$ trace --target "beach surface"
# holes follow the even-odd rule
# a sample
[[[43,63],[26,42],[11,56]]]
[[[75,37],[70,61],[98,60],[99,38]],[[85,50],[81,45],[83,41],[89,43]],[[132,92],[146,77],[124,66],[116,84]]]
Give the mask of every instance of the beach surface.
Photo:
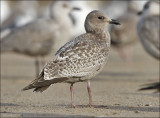
[[[60,83],[53,85],[46,90],[42,93],[38,93],[32,92],[34,90],[23,91],[22,93],[21,89],[30,83],[35,77],[35,71],[34,58],[26,56],[13,53],[5,54],[1,54],[1,117],[159,117],[159,94],[152,91],[137,91],[144,84],[155,82],[159,81],[159,62],[146,53],[139,43],[133,47],[132,63],[126,64],[112,48],[108,62],[102,72],[91,80],[91,84],[93,104],[93,108],[87,107],[88,101],[87,86],[86,82],[82,82],[74,84],[74,100],[77,108],[71,108],[71,98],[69,89],[70,85],[65,83]],[[53,54],[52,54],[45,59],[49,60]]]

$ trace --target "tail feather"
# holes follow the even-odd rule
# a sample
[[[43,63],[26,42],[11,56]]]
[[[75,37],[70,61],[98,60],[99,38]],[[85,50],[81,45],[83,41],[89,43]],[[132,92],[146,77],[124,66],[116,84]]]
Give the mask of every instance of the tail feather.
[[[22,91],[23,91],[35,88],[32,84],[29,84],[29,85],[23,88]]]
[[[22,89],[22,91],[23,91],[27,90],[32,89],[37,87],[33,85],[38,82],[39,79],[43,77],[44,76],[40,76],[39,78],[34,80],[27,86]]]
[[[38,87],[33,90],[33,92],[42,92],[46,90],[50,85],[48,86],[42,87]]]
[[[52,84],[63,82],[67,80],[69,78],[64,77],[60,78],[56,78],[49,80],[44,80],[44,70],[43,70],[37,79],[33,80],[30,84],[22,89],[22,91],[29,90],[30,89],[34,89],[33,93],[34,91],[39,92],[43,92],[45,90]]]
[[[47,89],[51,84],[45,82],[45,80],[44,80],[44,75],[42,70],[42,72],[39,77],[31,82],[29,85],[23,88],[22,91],[29,90],[29,89],[34,89],[34,91],[36,91],[36,92],[42,92]],[[45,83],[43,84],[43,83]],[[34,89],[35,88],[35,89]]]

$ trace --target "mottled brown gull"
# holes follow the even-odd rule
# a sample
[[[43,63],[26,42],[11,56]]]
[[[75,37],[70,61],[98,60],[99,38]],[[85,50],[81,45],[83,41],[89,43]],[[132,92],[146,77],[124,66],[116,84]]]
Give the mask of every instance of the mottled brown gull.
[[[70,19],[68,15],[74,8],[69,5],[68,2],[62,1],[57,1],[51,5],[50,12],[50,18],[43,18],[35,20],[21,27],[15,29],[10,32],[1,42],[1,52],[16,52],[18,53],[36,57],[36,63],[38,63],[37,59],[39,57],[43,57],[47,55],[52,51],[59,49],[60,45],[65,44],[70,38],[70,31],[68,30],[72,25]],[[39,73],[38,69],[36,69],[38,74],[40,74]],[[40,64],[37,64],[37,65],[38,66]],[[63,36],[63,41],[62,39]]]
[[[99,11],[95,10],[94,10],[87,15],[85,22],[85,27],[86,33],[81,35],[67,43],[58,50],[56,54],[56,57],[48,62],[44,67],[41,73],[38,78],[33,81],[27,86],[22,90],[34,89],[34,91],[38,92],[42,92],[45,90],[52,84],[63,82],[71,84],[70,89],[71,93],[72,107],[76,107],[75,106],[73,99],[73,84],[77,82],[80,82],[87,81],[87,86],[89,97],[89,106],[91,107],[92,105],[90,83],[90,79],[99,73],[102,69],[107,61],[108,56],[110,47],[110,37],[109,33],[105,31],[107,24],[114,24],[119,25],[119,23],[115,20],[107,18],[104,14]]]
[[[156,1],[152,0],[154,1],[150,1],[145,4],[142,12],[139,12],[140,18],[139,22],[137,24],[137,31],[139,38],[140,41],[146,51],[146,52],[159,61],[160,61],[160,22],[160,10],[159,12],[160,6],[160,2],[158,0]],[[145,87],[140,89],[140,90],[155,89],[157,89],[160,93],[160,82],[158,82],[149,85]]]

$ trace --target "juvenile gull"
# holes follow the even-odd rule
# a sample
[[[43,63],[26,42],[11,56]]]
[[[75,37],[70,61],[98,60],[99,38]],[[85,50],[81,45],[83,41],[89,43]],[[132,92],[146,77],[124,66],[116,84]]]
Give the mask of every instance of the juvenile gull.
[[[156,1],[150,1],[146,3],[144,7],[142,12],[139,12],[140,18],[140,19],[137,25],[137,31],[139,38],[140,41],[147,53],[148,53],[153,57],[159,61],[160,61],[160,39],[159,35],[160,31],[159,27],[160,25],[160,10],[159,12],[160,7],[160,3],[158,0]],[[158,82],[156,83],[151,84],[147,87],[142,88],[139,90],[156,89],[160,92],[160,82]]]
[[[52,48],[56,49],[55,50],[59,49],[60,45],[64,44],[68,41],[69,41],[70,32],[69,29],[71,25],[71,22],[68,15],[72,10],[77,9],[72,7],[66,2],[62,1],[58,1],[51,5],[50,12],[50,18],[43,18],[35,20],[21,27],[15,29],[11,31],[11,33],[6,36],[1,42],[1,52],[10,52],[8,51],[16,52],[18,53],[36,57],[37,70],[37,74],[39,74],[38,65],[39,65],[37,59],[38,57],[42,57],[42,58],[47,55],[53,50]],[[63,39],[61,38],[62,36],[63,38]]]
[[[123,24],[119,27],[112,26],[110,30],[111,34],[111,46],[116,49],[116,50],[119,54],[122,59],[127,62],[128,62],[132,61],[130,59],[131,50],[134,43],[135,44],[138,40],[137,34],[136,31],[136,26],[138,19],[138,14],[137,16],[138,9],[136,8],[137,6],[135,5],[137,4],[133,2],[133,1],[128,3],[128,8],[124,14],[120,16],[117,20]]]
[[[22,89],[24,90],[33,89],[34,87],[34,91],[38,92],[42,92],[45,90],[52,84],[63,82],[71,84],[70,89],[71,93],[72,107],[75,107],[73,99],[73,84],[77,82],[80,82],[87,81],[87,86],[89,97],[89,104],[90,108],[92,105],[91,94],[90,83],[90,79],[96,75],[101,71],[105,64],[109,55],[110,43],[110,36],[108,32],[105,32],[105,27],[109,24],[114,24],[119,25],[119,24],[116,20],[112,20],[107,17],[102,13],[100,11],[94,10],[87,15],[85,22],[85,27],[86,33],[81,35],[67,43],[58,50],[56,54],[56,57],[49,61],[44,67],[38,78],[32,81],[29,85]]]

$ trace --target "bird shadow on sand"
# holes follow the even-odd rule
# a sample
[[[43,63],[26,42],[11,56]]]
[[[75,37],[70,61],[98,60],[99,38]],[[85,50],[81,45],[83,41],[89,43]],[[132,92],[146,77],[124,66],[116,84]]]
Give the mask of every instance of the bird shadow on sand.
[[[89,105],[76,105],[75,109],[76,108],[90,108]],[[68,105],[59,104],[55,106],[58,106],[68,108],[72,108],[72,107],[69,103],[69,105]],[[74,109],[75,108],[73,108],[73,109]]]
[[[125,106],[116,106],[102,105],[96,105],[94,106],[95,108],[108,109],[120,110],[133,111],[138,111],[151,112],[159,112],[159,107],[147,107],[149,106],[145,107],[143,107],[137,106],[139,107]]]
[[[93,107],[91,107],[91,110],[93,108],[97,109],[95,108],[100,109],[109,109],[120,110],[133,111],[137,111],[152,112],[159,112],[159,107],[147,107],[149,106],[145,107],[143,107],[137,106],[139,107],[125,106],[116,106],[102,105],[93,105]],[[76,105],[76,108],[90,108],[88,105]],[[59,106],[67,108],[72,108],[71,105],[65,105],[59,104],[61,105],[56,105]]]
[[[142,76],[143,74],[139,72],[101,72],[100,75],[104,76],[108,75],[106,76],[112,76],[117,77],[122,76],[126,77],[124,76],[136,76],[134,77],[138,76]]]
[[[44,118],[45,117],[60,118],[65,118],[63,117],[68,118],[83,117],[87,118],[85,117],[87,117],[91,118],[90,117],[92,118],[92,116],[77,115],[73,115],[59,114],[45,113],[34,113],[20,112],[2,112],[0,113],[11,114],[16,114],[23,118],[23,117],[27,118],[25,117],[29,118],[38,117]]]
[[[160,93],[158,93],[153,91],[151,93],[137,92],[133,93],[129,93],[125,92],[120,94],[127,95],[135,95],[138,96],[136,95],[141,96],[149,96],[156,97],[160,97]],[[137,91],[138,91],[138,90],[137,89]]]
[[[21,106],[21,105],[10,103],[0,103],[0,106]]]

